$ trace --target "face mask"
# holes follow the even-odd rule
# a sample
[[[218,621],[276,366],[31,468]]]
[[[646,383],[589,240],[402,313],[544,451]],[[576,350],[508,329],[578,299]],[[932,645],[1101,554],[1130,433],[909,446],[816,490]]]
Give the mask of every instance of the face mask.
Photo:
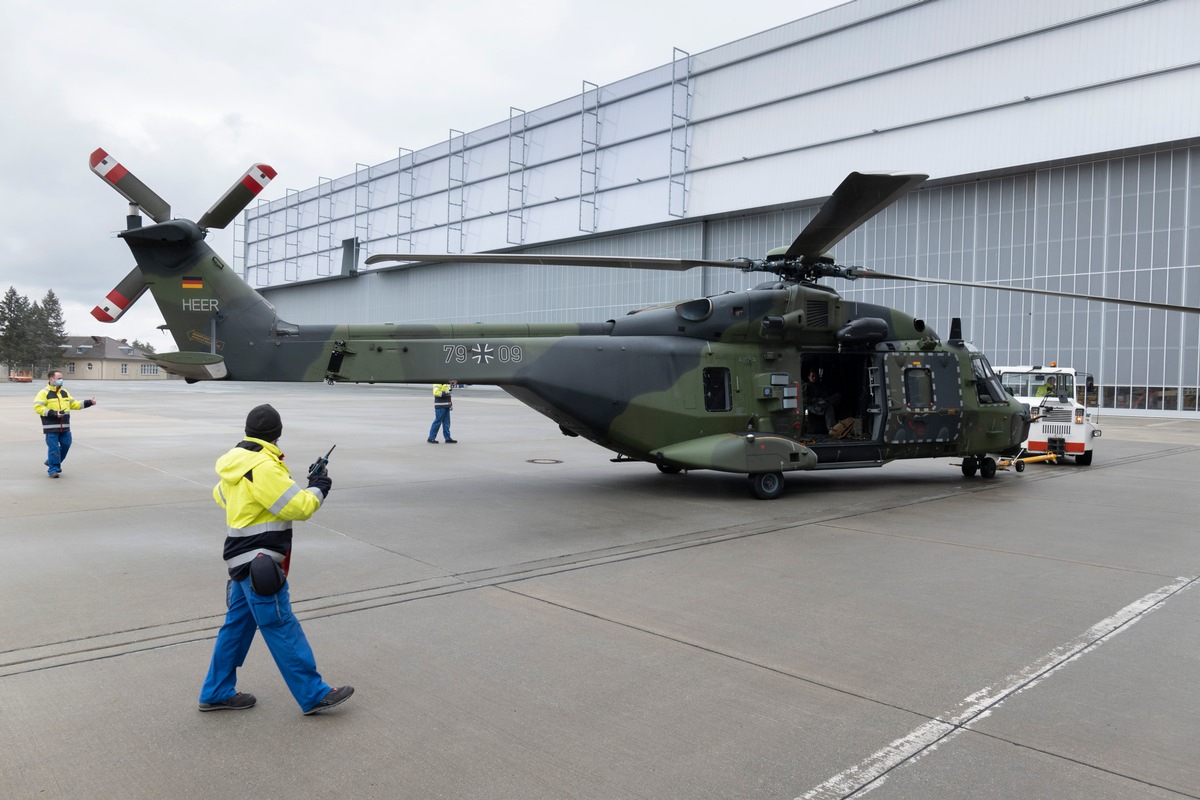
[[[54,385],[57,387],[61,387],[63,384],[63,380],[64,379],[60,378],[54,381]]]

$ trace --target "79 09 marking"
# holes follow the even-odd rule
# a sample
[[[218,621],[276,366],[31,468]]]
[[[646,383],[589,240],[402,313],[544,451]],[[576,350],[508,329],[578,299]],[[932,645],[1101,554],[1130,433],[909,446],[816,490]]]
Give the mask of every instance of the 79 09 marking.
[[[455,363],[459,364],[466,363],[468,358],[473,359],[476,364],[490,364],[493,360],[502,363],[520,363],[523,359],[523,351],[519,345],[501,344],[494,346],[490,344],[479,343],[471,346],[463,344],[443,344],[446,364]]]

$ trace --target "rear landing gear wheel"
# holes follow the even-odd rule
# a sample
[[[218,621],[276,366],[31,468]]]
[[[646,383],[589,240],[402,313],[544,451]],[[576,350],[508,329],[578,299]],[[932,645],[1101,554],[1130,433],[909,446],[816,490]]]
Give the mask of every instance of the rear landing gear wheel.
[[[663,464],[657,464],[656,466],[661,473],[666,474],[677,474],[681,472],[682,468],[675,466]]]
[[[782,473],[760,473],[749,475],[752,492],[758,499],[767,500],[774,499],[781,495],[784,485]]]
[[[964,477],[973,477],[975,474],[978,468],[977,460],[973,457],[964,457],[961,467]]]
[[[997,462],[992,457],[985,457],[980,463],[980,473],[983,478],[988,479],[992,478],[995,476],[997,469]]]

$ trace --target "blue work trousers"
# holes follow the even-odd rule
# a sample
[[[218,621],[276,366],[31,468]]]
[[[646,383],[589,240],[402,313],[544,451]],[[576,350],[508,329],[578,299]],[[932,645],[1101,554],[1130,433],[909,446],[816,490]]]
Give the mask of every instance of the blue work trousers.
[[[450,415],[451,409],[447,408],[435,408],[435,418],[429,432],[428,440],[433,440],[437,438],[437,433],[440,426],[442,431],[443,439],[447,440],[451,439],[450,426]]]
[[[200,703],[218,703],[229,699],[236,694],[237,671],[243,664],[256,630],[260,630],[270,652],[286,684],[303,711],[308,711],[324,698],[333,687],[324,682],[317,670],[313,653],[299,622],[291,610],[287,583],[275,595],[262,597],[253,591],[248,578],[241,581],[229,581],[227,588],[227,615],[217,637],[210,667],[199,697]]]
[[[62,471],[62,463],[66,458],[72,442],[71,430],[52,430],[45,433],[48,455],[45,463],[48,468],[48,474],[55,474]]]

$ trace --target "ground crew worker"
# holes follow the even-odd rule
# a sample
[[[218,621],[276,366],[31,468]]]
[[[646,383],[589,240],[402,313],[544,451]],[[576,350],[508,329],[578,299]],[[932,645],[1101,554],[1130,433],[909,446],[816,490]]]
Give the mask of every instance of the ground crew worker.
[[[355,690],[350,686],[330,687],[317,671],[314,656],[303,631],[291,608],[286,577],[290,561],[293,521],[310,519],[330,493],[332,482],[326,471],[309,477],[307,489],[301,489],[292,479],[277,444],[283,428],[280,416],[271,405],[260,405],[248,412],[244,440],[217,460],[215,469],[220,477],[212,496],[226,512],[228,533],[223,550],[228,572],[226,618],[217,636],[211,663],[199,697],[199,711],[250,709],[256,702],[254,695],[236,691],[237,670],[243,664],[256,630],[260,630],[281,674],[305,716],[342,704]]]
[[[817,415],[823,418],[825,425],[825,432],[829,433],[837,423],[836,413],[833,404],[838,399],[837,395],[827,396],[826,389],[815,369],[810,369],[804,388],[804,396],[806,407],[806,413]]]
[[[451,392],[457,385],[457,380],[452,380],[447,384],[434,384],[433,389],[433,395],[435,411],[435,417],[431,426],[427,442],[436,444],[438,429],[441,428],[443,438],[446,443],[458,443],[451,437],[450,428],[450,413],[452,409],[452,401]]]
[[[1047,376],[1044,383],[1039,387],[1036,393],[1037,397],[1055,397],[1055,380],[1053,376]]]
[[[62,463],[66,458],[72,442],[72,435],[70,429],[70,412],[91,407],[97,403],[94,397],[81,402],[72,398],[67,390],[63,388],[63,377],[60,371],[52,370],[47,373],[48,384],[37,395],[34,406],[35,412],[42,417],[42,429],[45,436],[48,454],[44,463],[48,470],[48,477],[58,479],[62,472]]]

